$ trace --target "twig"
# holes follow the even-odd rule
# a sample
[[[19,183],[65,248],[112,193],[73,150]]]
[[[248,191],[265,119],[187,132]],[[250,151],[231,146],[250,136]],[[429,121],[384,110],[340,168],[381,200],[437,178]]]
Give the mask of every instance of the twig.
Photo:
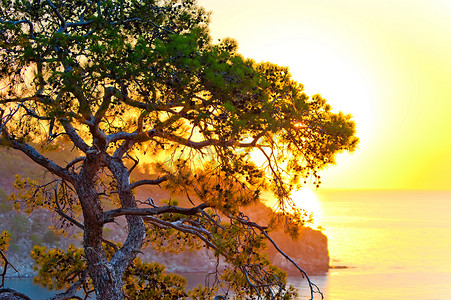
[[[57,16],[61,23],[60,28],[58,31],[63,32],[65,30],[66,26],[66,22],[64,18],[61,14],[57,8],[50,0],[46,0],[47,5],[49,5]]]
[[[53,210],[58,213],[61,216],[69,221],[73,224],[78,227],[84,231],[84,226],[76,220],[63,212],[60,208],[55,209]],[[119,249],[115,244],[108,240],[102,237],[102,241],[106,244],[112,247],[115,251],[115,252],[119,251]]]
[[[67,292],[57,294],[53,297],[48,299],[49,300],[62,300],[73,299],[74,296],[77,291],[78,288],[85,282],[88,272],[87,268],[86,270],[84,270],[80,277],[80,279],[72,285],[65,291]]]
[[[77,163],[80,162],[84,161],[87,158],[84,156],[80,156],[82,157],[78,157],[73,160],[67,164],[68,165],[64,168],[67,169],[68,169]]]
[[[0,250],[0,254],[2,257],[4,261],[4,264],[3,271],[1,275],[1,283],[0,287],[4,287],[4,282],[7,270],[7,267],[10,266],[19,274],[21,273],[11,264],[2,250]]]
[[[310,288],[311,298],[312,299],[313,299],[313,295],[314,293],[318,293],[320,294],[322,299],[324,299],[324,296],[318,287],[318,286],[311,282],[310,278],[304,270],[298,266],[296,262],[290,257],[281,250],[275,242],[267,233],[265,230],[261,230],[261,231],[265,237],[269,240],[279,253],[283,256],[295,266],[303,275],[307,280]]]
[[[242,218],[237,218],[237,221],[243,224],[259,229],[262,234],[268,239],[278,252],[295,266],[307,280],[310,288],[311,298],[312,300],[313,298],[313,293],[319,293],[324,300],[324,296],[318,287],[318,286],[311,282],[311,281],[307,273],[301,268],[299,266],[292,258],[282,251],[275,241],[270,237],[266,231],[267,227],[264,227],[257,224],[253,222],[251,222]]]

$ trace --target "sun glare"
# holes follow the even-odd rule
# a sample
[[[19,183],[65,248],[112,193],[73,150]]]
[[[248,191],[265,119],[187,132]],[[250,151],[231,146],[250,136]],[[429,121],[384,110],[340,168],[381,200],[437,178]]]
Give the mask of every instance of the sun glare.
[[[320,203],[317,194],[312,190],[308,188],[304,187],[299,190],[292,193],[292,198],[298,208],[301,208],[313,214],[313,219],[314,219],[313,223],[316,227],[320,224],[322,212]]]
[[[300,129],[300,128],[304,128],[307,126],[303,123],[305,122],[299,121],[294,123],[294,127]]]

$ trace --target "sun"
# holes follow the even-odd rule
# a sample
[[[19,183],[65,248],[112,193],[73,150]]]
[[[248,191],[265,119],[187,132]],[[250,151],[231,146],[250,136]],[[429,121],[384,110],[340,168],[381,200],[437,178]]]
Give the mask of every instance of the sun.
[[[320,202],[317,195],[313,190],[306,187],[304,187],[299,190],[292,192],[292,199],[297,207],[305,210],[313,214],[313,223],[316,227],[320,224],[322,213]]]
[[[312,213],[313,217],[313,222],[308,225],[314,228],[319,228],[321,224],[322,216],[323,216],[322,211],[321,204],[318,196],[315,191],[307,187],[303,187],[300,189],[292,192],[291,197],[293,201],[297,208],[306,210],[308,213]],[[266,205],[276,211],[280,211],[278,206],[277,201],[274,197],[274,195],[269,192],[264,192],[263,198]]]

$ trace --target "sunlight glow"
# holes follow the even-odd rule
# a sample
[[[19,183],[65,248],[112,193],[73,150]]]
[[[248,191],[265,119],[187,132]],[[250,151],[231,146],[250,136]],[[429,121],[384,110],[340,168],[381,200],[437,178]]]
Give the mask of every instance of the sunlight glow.
[[[307,126],[301,121],[296,122],[294,123],[294,127],[300,129],[300,128],[304,128]]]
[[[299,190],[292,193],[292,198],[298,208],[302,208],[310,213],[313,213],[313,225],[318,226],[321,221],[322,211],[321,207],[320,202],[316,193],[312,189],[304,187]]]
[[[341,153],[337,158],[337,166],[320,172],[323,179],[322,189],[449,189],[451,140],[447,137],[451,129],[449,96],[451,92],[451,38],[451,1],[441,0],[398,0],[364,1],[357,0],[303,1],[283,0],[275,2],[268,0],[227,1],[207,0],[198,0],[199,4],[213,11],[210,28],[214,41],[229,36],[237,40],[240,54],[258,61],[270,61],[282,66],[288,66],[293,79],[303,84],[307,95],[319,94],[328,101],[333,110],[352,114],[360,141],[357,151],[350,155]]]

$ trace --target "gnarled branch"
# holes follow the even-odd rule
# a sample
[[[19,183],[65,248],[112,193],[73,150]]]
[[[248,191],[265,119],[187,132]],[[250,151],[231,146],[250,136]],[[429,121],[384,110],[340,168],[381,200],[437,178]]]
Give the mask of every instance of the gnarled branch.
[[[0,19],[0,23],[7,24],[17,25],[25,23],[26,24],[29,26],[29,33],[31,37],[34,37],[34,27],[32,22],[26,19],[15,21],[7,21]]]
[[[54,162],[48,158],[43,156],[36,150],[28,144],[20,142],[13,138],[7,133],[3,130],[9,143],[11,144],[12,148],[16,149],[22,152],[30,158],[35,162],[48,170],[52,173],[60,177],[69,182],[74,183],[75,181],[75,175],[68,170],[58,165]]]
[[[163,182],[168,180],[168,178],[167,176],[163,176],[159,178],[154,180],[142,180],[135,182],[131,183],[130,185],[130,189],[134,189],[140,186],[145,185],[157,185]]]
[[[65,30],[66,26],[66,22],[64,18],[59,11],[55,5],[50,0],[46,0],[45,3],[52,8],[53,11],[57,16],[61,23],[59,31],[62,32]]]
[[[192,208],[184,208],[173,206],[165,206],[150,208],[121,208],[108,211],[104,213],[104,223],[112,222],[115,217],[126,215],[145,216],[149,216],[160,215],[166,213],[175,213],[185,215],[195,215],[200,212],[206,208],[211,206],[205,203],[204,203]]]
[[[83,139],[79,136],[72,124],[66,119],[60,119],[60,122],[63,126],[66,132],[66,133],[77,148],[86,153],[90,148],[90,146],[85,143]]]

